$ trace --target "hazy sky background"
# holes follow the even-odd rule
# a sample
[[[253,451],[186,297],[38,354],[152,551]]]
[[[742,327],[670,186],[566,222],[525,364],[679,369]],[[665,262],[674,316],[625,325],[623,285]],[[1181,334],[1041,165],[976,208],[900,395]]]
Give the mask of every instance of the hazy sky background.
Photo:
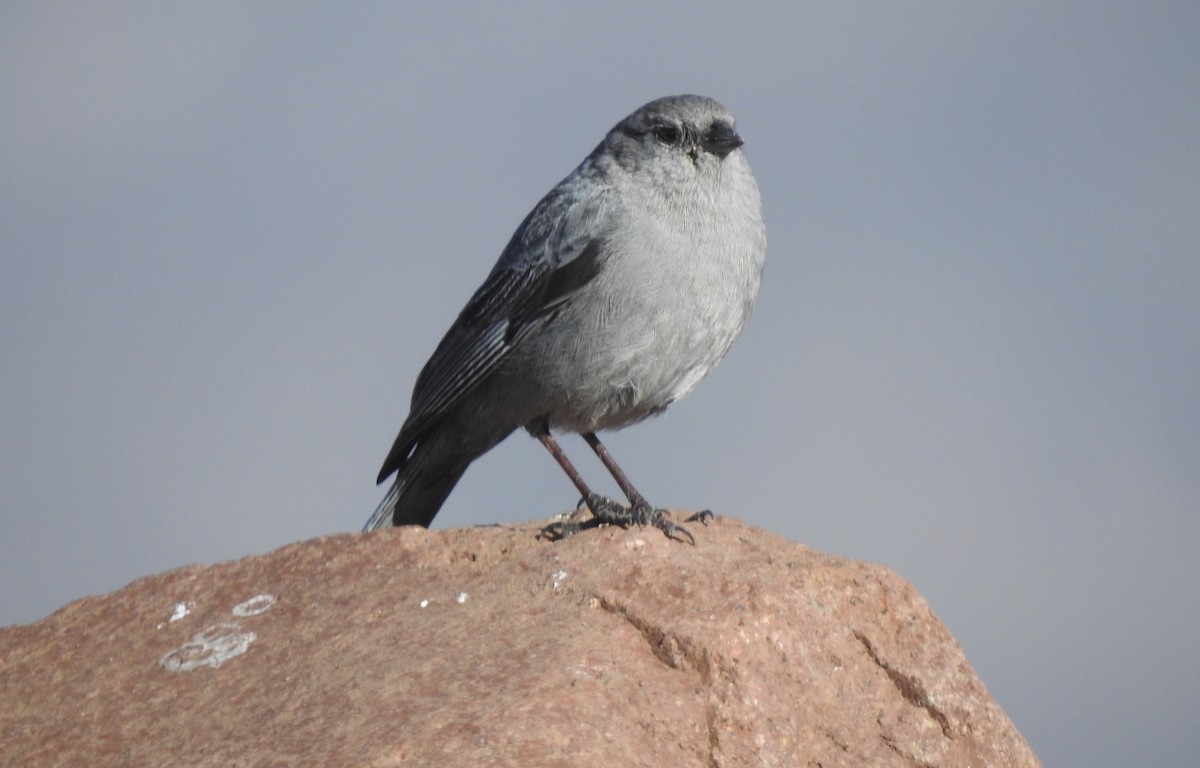
[[[68,602],[168,568],[240,557],[331,532],[358,530],[382,494],[372,481],[405,413],[415,375],[526,212],[626,114],[654,97],[688,91],[714,96],[734,111],[763,195],[770,247],[763,295],[749,329],[717,372],[663,418],[608,437],[609,446],[650,501],[729,514],[826,551],[887,564],[921,589],[991,691],[1048,766],[1186,765],[1200,752],[1200,595],[1200,5],[1192,3],[828,3],[709,7],[660,4],[487,6],[59,3],[6,2],[0,10],[0,508],[0,624],[35,621]],[[575,490],[537,442],[517,434],[469,471],[435,522],[439,527],[542,518],[574,505]],[[583,442],[564,443],[592,483],[611,489]]]

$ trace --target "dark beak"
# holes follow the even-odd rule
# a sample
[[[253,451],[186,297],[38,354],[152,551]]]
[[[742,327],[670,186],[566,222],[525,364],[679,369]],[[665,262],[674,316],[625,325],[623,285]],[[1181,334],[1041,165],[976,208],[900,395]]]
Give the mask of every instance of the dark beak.
[[[730,124],[723,122],[715,122],[701,141],[701,147],[706,151],[715,155],[722,160],[731,152],[743,145],[743,141]]]

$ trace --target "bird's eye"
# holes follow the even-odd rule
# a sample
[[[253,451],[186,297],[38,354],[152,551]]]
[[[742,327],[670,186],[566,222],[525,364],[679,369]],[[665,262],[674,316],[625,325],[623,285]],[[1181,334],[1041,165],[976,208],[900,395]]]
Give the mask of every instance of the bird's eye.
[[[678,128],[668,125],[664,125],[653,128],[653,133],[656,139],[661,143],[668,146],[676,144],[680,137],[680,132]]]

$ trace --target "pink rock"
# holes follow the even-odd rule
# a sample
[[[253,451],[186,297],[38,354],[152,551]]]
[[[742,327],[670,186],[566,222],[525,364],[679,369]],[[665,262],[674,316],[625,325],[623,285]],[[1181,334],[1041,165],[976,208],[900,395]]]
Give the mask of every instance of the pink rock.
[[[970,668],[956,642],[916,591],[886,568],[823,554],[731,519],[718,518],[706,526],[692,524],[697,546],[670,541],[654,529],[591,530],[554,544],[537,538],[538,524],[432,531],[415,528],[315,539],[235,562],[185,568],[139,580],[117,593],[76,601],[40,623],[0,629],[0,762],[7,766],[624,766],[1038,766],[1038,760]]]

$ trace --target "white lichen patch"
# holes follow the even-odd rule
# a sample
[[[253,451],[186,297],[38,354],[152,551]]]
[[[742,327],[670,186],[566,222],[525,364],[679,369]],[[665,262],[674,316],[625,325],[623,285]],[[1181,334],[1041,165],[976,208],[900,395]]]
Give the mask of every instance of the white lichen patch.
[[[246,652],[256,637],[255,632],[243,631],[240,625],[232,622],[212,625],[196,635],[187,643],[173,650],[161,658],[159,663],[165,670],[173,672],[183,672],[205,667],[218,668],[226,661]]]
[[[174,623],[181,620],[189,615],[194,604],[190,601],[183,601],[177,603],[173,606],[173,610],[171,614],[165,622],[160,622],[156,624],[156,629],[161,630],[170,623]]]
[[[247,617],[259,615],[270,609],[277,601],[277,597],[264,593],[255,596],[235,606],[231,611],[233,615],[241,617]]]
[[[552,590],[557,591],[561,583],[566,578],[568,574],[566,570],[560,570],[552,575]]]
[[[257,636],[254,632],[243,629],[239,623],[224,622],[209,626],[186,643],[164,655],[159,662],[160,666],[170,672],[186,672],[203,667],[218,668],[226,661],[246,652]],[[263,593],[250,598],[238,604],[231,609],[232,614],[239,617],[252,617],[267,612],[278,601],[275,596]],[[190,600],[176,604],[168,622],[173,623],[189,615],[193,606]],[[158,629],[166,625],[159,623]]]

